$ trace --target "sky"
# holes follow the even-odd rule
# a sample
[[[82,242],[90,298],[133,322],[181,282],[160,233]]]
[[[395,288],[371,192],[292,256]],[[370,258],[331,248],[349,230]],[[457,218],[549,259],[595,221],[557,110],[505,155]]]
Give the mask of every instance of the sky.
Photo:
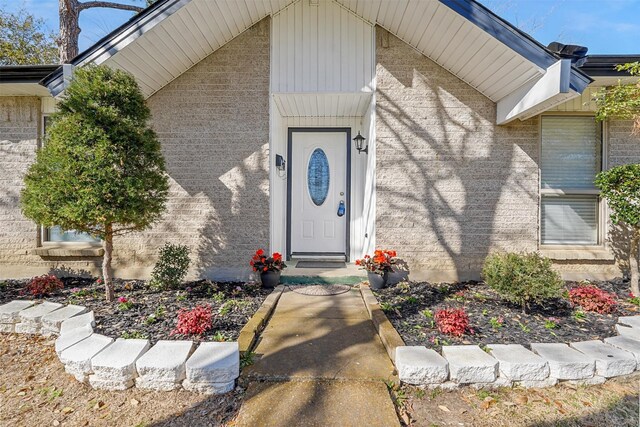
[[[576,44],[589,47],[589,54],[640,54],[640,0],[480,0],[480,2],[505,19],[531,35],[544,45],[556,40],[566,44]],[[82,29],[79,42],[81,51],[89,47],[109,32],[133,16],[132,12],[101,8],[84,10],[81,14],[80,25]],[[0,0],[0,5],[3,9],[13,11],[23,7],[44,20],[51,31],[58,32],[58,0]],[[145,0],[115,0],[121,3],[134,4],[144,6]]]

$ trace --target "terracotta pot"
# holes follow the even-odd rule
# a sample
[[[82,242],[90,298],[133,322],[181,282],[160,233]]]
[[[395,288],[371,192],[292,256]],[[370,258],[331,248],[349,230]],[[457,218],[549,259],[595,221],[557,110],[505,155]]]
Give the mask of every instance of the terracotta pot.
[[[368,276],[369,284],[371,289],[381,289],[385,287],[387,283],[388,279],[388,272],[383,272],[385,273],[381,275],[373,272],[367,272]]]
[[[279,284],[281,275],[281,271],[267,271],[260,274],[262,285],[262,287],[269,288],[273,288]]]

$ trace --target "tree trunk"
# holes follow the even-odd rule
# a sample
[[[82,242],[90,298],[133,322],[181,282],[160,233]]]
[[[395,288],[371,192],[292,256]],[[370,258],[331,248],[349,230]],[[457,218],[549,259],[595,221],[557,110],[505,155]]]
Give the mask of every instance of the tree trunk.
[[[57,41],[59,48],[60,63],[67,63],[78,54],[78,40],[80,32],[79,21],[80,8],[78,0],[59,0],[59,9],[60,31]]]
[[[630,273],[631,291],[635,297],[640,296],[640,287],[639,280],[640,276],[638,260],[639,249],[640,239],[640,229],[633,230],[634,231],[630,246],[629,263]]]
[[[138,12],[144,9],[140,7],[126,4],[113,3],[108,1],[92,1],[81,3],[77,0],[59,0],[59,8],[60,32],[57,41],[59,48],[60,63],[69,63],[79,52],[78,41],[81,30],[79,26],[79,16],[81,11],[86,9],[99,7],[104,8],[110,8]]]
[[[111,267],[113,244],[113,229],[112,224],[105,224],[105,236],[103,242],[104,253],[103,258],[103,266],[102,266],[105,289],[106,301],[111,302],[115,299],[113,281]]]

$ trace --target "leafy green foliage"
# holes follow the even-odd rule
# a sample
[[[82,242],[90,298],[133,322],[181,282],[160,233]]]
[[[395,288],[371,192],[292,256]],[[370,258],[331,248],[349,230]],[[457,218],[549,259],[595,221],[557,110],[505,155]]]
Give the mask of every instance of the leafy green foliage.
[[[188,269],[190,264],[189,251],[188,247],[184,245],[175,245],[166,243],[159,251],[159,258],[155,265],[151,275],[150,285],[158,289],[177,288],[182,282],[188,273]]]
[[[44,20],[37,18],[24,9],[22,9],[14,13],[0,10],[0,65],[23,65],[54,64],[58,63],[58,51],[53,33],[47,31]]]
[[[151,114],[132,75],[103,66],[89,66],[77,70],[64,98],[58,104],[59,112],[55,114],[44,147],[38,152],[36,161],[30,168],[25,178],[25,187],[20,198],[24,215],[44,226],[58,225],[65,229],[73,229],[104,238],[107,224],[112,224],[114,234],[146,229],[158,220],[164,209],[168,191],[168,182],[159,143],[153,131],[146,125]]]
[[[483,267],[483,276],[486,284],[496,291],[503,299],[519,305],[526,311],[531,303],[540,303],[546,299],[559,297],[561,295],[563,283],[558,273],[554,271],[550,260],[535,253],[497,253],[488,256]]]
[[[603,89],[596,94],[595,98],[597,106],[596,117],[599,121],[613,118],[620,119],[634,120],[634,133],[640,133],[640,80],[634,84],[623,84],[620,82],[616,85],[609,87]],[[617,65],[616,68],[619,71],[626,71],[632,76],[636,76],[640,77],[640,62],[635,62]]]
[[[605,198],[611,211],[610,219],[614,224],[623,223],[632,227],[636,227],[640,226],[640,164],[627,164],[610,169],[599,173],[596,178],[595,183],[601,190],[601,196]]]
[[[105,66],[87,66],[76,70],[74,77],[58,105],[59,111],[55,114],[44,146],[37,154],[35,163],[31,165],[24,179],[25,186],[21,194],[21,207],[24,215],[39,224],[48,227],[57,225],[64,229],[72,229],[101,238],[104,243],[103,273],[107,299],[111,302],[114,298],[111,270],[113,236],[146,229],[159,219],[165,208],[168,192],[168,182],[164,161],[156,135],[147,124],[150,117],[150,111],[133,76],[121,70],[113,70]]]

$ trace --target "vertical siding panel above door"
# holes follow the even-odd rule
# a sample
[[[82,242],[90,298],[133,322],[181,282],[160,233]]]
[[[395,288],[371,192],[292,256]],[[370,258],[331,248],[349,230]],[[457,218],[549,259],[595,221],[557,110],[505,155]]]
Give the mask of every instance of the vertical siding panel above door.
[[[329,93],[369,91],[375,59],[370,53],[375,37],[373,26],[368,22],[355,15],[346,8],[331,0],[319,0],[318,5],[311,5],[308,0],[300,0],[274,15],[272,23],[274,34],[280,34],[271,41],[279,45],[272,48],[272,64],[278,63],[279,67],[272,66],[272,70],[278,69],[279,74],[272,73],[272,89],[273,93],[286,92],[292,93],[321,92]],[[352,7],[357,8],[358,2],[354,2]]]

